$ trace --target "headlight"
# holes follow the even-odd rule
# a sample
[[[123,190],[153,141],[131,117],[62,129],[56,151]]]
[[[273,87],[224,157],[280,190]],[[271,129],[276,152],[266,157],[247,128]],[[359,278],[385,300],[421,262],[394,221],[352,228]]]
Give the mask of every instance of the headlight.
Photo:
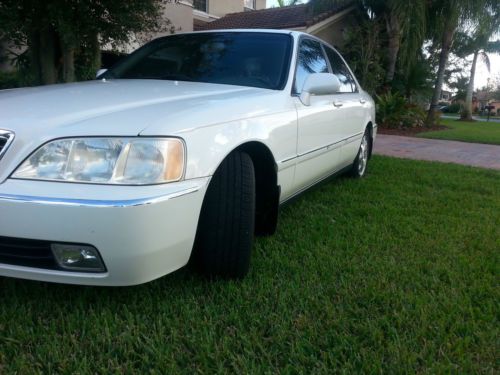
[[[158,184],[178,181],[183,177],[185,154],[183,141],[175,138],[93,138],[63,139],[50,142],[40,148],[25,161],[13,174],[13,178],[23,179],[123,185],[145,185]]]

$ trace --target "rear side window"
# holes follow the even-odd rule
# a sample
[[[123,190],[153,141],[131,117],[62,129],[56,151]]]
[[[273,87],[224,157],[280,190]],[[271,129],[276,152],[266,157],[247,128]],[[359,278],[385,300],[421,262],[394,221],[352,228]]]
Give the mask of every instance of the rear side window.
[[[305,81],[308,76],[313,73],[329,73],[328,65],[321,46],[319,42],[311,39],[303,39],[300,44],[298,56],[297,66],[294,87],[294,93],[300,94]]]
[[[332,69],[332,73],[336,75],[340,82],[340,86],[339,93],[352,93],[357,92],[357,87],[354,79],[347,66],[337,52],[330,48],[325,46],[325,49]]]

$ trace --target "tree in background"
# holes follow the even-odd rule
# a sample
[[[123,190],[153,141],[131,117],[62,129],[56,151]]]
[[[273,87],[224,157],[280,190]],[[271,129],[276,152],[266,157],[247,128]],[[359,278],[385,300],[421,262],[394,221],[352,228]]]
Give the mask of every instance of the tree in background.
[[[384,83],[385,77],[385,72],[383,68],[383,52],[381,48],[381,31],[384,27],[383,23],[378,20],[372,18],[362,8],[358,8],[352,16],[358,21],[347,29],[345,36],[345,44],[341,51],[345,58],[349,61],[349,65],[354,72],[357,78],[365,90],[374,96]]]
[[[278,4],[278,7],[282,7],[291,6],[302,4],[302,0],[277,0]]]
[[[342,52],[346,55],[363,85],[369,92],[381,94],[396,91],[405,97],[408,102],[423,102],[424,97],[432,97],[426,119],[427,126],[433,126],[437,117],[436,111],[444,82],[449,82],[450,77],[463,71],[463,62],[450,71],[449,66],[450,53],[460,31],[470,31],[471,25],[484,24],[484,16],[490,14],[497,22],[499,18],[500,0],[418,0],[414,1],[390,0],[311,0],[309,4],[313,12],[322,12],[347,4],[357,5],[359,10],[355,17],[359,25],[354,30]],[[489,38],[479,38],[475,36],[476,48],[471,51],[472,56],[476,50],[478,58],[496,45],[487,42]],[[422,53],[425,45],[429,54]],[[380,79],[381,69],[385,78]],[[471,68],[475,71],[475,63]]]
[[[492,83],[492,99],[500,101],[500,75],[498,75],[491,81]]]
[[[486,12],[477,23],[472,33],[461,35],[461,47],[459,53],[465,57],[471,55],[473,56],[470,71],[466,93],[464,108],[461,114],[461,120],[468,121],[473,121],[472,116],[472,105],[475,76],[478,61],[480,58],[490,72],[490,62],[488,53],[500,53],[500,40],[490,41],[491,37],[498,32],[500,24],[500,14],[491,14]]]
[[[60,81],[72,83],[76,78],[77,59],[85,60],[80,64],[87,66],[82,78],[88,78],[100,65],[100,46],[109,43],[128,42],[134,33],[143,32],[160,28],[162,5],[161,0],[129,0],[124,2],[116,0],[47,0],[43,1],[33,0],[1,0],[0,5],[0,32],[9,40],[19,45],[28,46],[28,58],[34,84],[51,84]]]
[[[427,126],[433,126],[439,117],[439,113],[437,109],[442,90],[447,65],[449,56],[455,37],[457,31],[461,28],[465,29],[467,25],[479,19],[484,12],[489,12],[494,13],[500,5],[499,0],[433,0],[430,4],[431,5],[429,19],[431,23],[429,29],[435,45],[439,45],[439,60],[434,89],[426,121]]]
[[[387,37],[385,77],[385,83],[388,87],[392,86],[393,81],[395,76],[397,63],[407,68],[407,73],[410,71],[414,63],[425,38],[426,30],[426,25],[427,9],[425,1],[387,0],[365,0],[361,2],[367,11],[379,17],[383,20]]]
[[[341,0],[310,0],[310,6],[314,12],[325,11],[332,7],[351,4],[358,5],[360,11],[357,15],[356,20],[369,18],[373,24],[377,24],[378,41],[384,44],[385,57],[384,64],[385,77],[384,84],[389,90],[392,85],[395,76],[398,63],[409,72],[414,64],[424,42],[426,34],[427,12],[427,1],[389,0],[357,0],[353,1]],[[367,25],[365,21],[365,29]]]

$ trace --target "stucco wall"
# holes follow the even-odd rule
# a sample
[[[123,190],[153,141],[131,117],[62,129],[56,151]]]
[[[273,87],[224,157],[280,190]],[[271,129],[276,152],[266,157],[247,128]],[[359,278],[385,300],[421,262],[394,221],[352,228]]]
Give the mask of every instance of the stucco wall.
[[[178,32],[186,32],[193,31],[193,10],[191,1],[183,1],[177,4],[173,3],[165,5],[164,19],[169,19],[172,23],[177,33]]]
[[[244,0],[209,0],[208,11],[209,13],[219,17],[221,17],[227,14],[231,13],[244,12]],[[262,9],[266,8],[266,0],[256,0],[256,9]]]
[[[328,43],[341,50],[345,43],[345,33],[352,25],[350,17],[343,17],[338,20],[334,23],[325,28],[321,29],[317,31],[307,31]]]
[[[242,0],[210,0],[208,7],[208,13],[212,14],[216,16],[221,17],[227,14],[231,13],[242,12],[244,9],[243,5],[244,1]]]
[[[266,0],[256,0],[256,9],[258,10],[267,8],[266,7]]]

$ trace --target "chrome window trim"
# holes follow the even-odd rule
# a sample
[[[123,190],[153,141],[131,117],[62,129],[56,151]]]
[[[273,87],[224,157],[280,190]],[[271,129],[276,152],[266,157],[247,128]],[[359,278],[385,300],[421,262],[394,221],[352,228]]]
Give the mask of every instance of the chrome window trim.
[[[15,137],[15,133],[11,131],[2,129],[0,129],[0,138],[6,139],[6,143],[0,152],[0,161],[4,155],[13,141]]]

